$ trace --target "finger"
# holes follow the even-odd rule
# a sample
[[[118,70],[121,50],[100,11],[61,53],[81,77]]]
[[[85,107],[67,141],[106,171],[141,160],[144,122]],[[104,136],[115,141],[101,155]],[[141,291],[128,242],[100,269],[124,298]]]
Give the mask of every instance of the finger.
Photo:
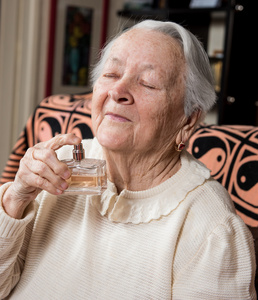
[[[60,134],[56,136],[48,141],[44,143],[44,147],[47,148],[54,149],[52,150],[57,150],[63,146],[66,145],[75,145],[80,143],[81,142],[81,138],[77,136],[72,133],[68,133],[70,134]]]
[[[70,172],[68,166],[64,163],[58,160],[56,152],[54,150],[45,148],[40,148],[38,149],[37,146],[34,147],[27,151],[32,153],[28,154],[28,159],[32,161],[27,163],[30,164],[34,166],[35,167],[31,170],[34,172],[50,180],[53,174],[50,173],[53,173],[59,176],[64,179],[68,179],[70,176]]]
[[[62,193],[63,189],[56,187],[53,183],[53,181],[50,181],[36,173],[32,172],[31,167],[33,168],[31,164],[29,166],[26,164],[26,160],[22,159],[20,163],[20,167],[16,175],[14,182],[14,189],[18,195],[25,199],[29,197],[35,199],[35,198],[40,191],[44,189],[45,190],[53,194],[57,195]]]
[[[24,178],[21,185],[19,181],[18,182],[20,186],[20,194],[24,194],[24,196],[26,196],[30,193],[31,194],[38,194],[41,190],[45,190],[50,193],[56,195],[62,194],[63,193],[63,189],[57,187],[50,181],[45,178],[38,175],[34,173],[30,173],[29,175]],[[24,187],[28,186],[31,189],[26,188]],[[19,175],[16,177],[19,178]]]
[[[56,154],[53,150],[49,149],[42,149],[38,150],[33,148],[27,151],[32,153],[25,156],[22,162],[22,166],[25,165],[24,170],[27,170],[28,174],[32,173],[38,175],[44,179],[48,181],[55,187],[61,190],[65,190],[68,186],[67,182],[64,180],[70,178],[70,172],[66,164],[60,161],[56,158]],[[39,187],[36,183],[36,187]]]
[[[28,152],[28,156],[32,157],[32,164],[34,160],[40,160],[46,163],[52,169],[54,173],[60,176],[64,179],[68,179],[70,176],[70,172],[66,164],[63,163],[58,160],[55,151],[65,145],[75,145],[81,143],[81,138],[71,133],[69,134],[62,134],[58,135],[46,142],[38,143],[32,148]]]

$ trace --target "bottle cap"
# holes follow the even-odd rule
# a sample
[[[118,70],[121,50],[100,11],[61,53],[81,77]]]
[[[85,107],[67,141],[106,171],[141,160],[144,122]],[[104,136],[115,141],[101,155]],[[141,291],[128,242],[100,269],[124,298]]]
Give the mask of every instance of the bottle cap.
[[[73,156],[74,160],[78,161],[82,161],[80,160],[84,159],[85,152],[83,146],[81,142],[80,144],[76,145],[74,145],[73,154]]]

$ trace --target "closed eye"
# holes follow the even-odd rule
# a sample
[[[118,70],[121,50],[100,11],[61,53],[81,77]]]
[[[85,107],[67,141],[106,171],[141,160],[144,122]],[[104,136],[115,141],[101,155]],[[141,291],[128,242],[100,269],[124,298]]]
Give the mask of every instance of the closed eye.
[[[144,86],[150,89],[155,89],[155,87],[150,85],[143,84]]]
[[[108,78],[115,78],[120,77],[116,74],[112,73],[106,73],[102,76]]]
[[[149,83],[145,82],[141,82],[142,85],[147,88],[151,89],[155,89],[157,88],[153,85]]]

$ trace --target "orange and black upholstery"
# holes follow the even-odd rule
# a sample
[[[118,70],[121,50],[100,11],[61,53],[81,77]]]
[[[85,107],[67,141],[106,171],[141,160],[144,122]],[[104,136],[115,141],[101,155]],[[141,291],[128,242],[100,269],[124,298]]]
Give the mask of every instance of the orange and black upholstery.
[[[254,227],[258,227],[258,127],[253,126],[225,125],[200,125],[191,138],[188,150],[195,157],[203,162],[211,171],[211,175],[223,185],[228,191],[234,203],[237,212],[247,225]]]

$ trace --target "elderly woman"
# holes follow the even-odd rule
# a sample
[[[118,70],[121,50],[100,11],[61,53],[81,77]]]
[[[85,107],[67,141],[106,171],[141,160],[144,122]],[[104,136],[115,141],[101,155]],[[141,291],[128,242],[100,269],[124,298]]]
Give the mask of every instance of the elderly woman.
[[[252,237],[242,220],[236,215],[231,199],[223,187],[210,177],[210,171],[183,149],[198,123],[215,101],[212,77],[208,59],[200,43],[191,33],[175,23],[148,20],[141,22],[113,39],[105,48],[100,59],[93,72],[93,84],[92,117],[95,139],[83,141],[87,157],[106,159],[108,184],[102,195],[67,195],[64,191],[68,188],[69,168],[61,160],[67,158],[73,146],[81,142],[80,138],[70,134],[57,136],[47,142],[41,143],[29,149],[22,160],[14,182],[3,185],[0,190],[2,206],[0,212],[0,283],[1,299],[9,295],[10,299],[136,299],[256,299],[254,284],[255,261]]]

